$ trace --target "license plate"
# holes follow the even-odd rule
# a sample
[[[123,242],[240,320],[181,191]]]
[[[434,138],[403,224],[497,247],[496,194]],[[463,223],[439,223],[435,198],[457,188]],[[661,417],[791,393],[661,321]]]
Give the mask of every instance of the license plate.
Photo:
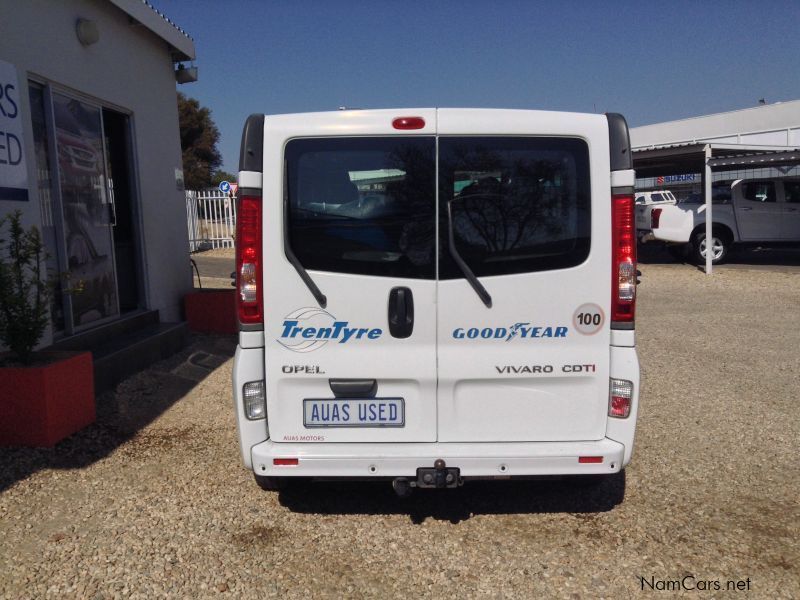
[[[335,399],[307,399],[303,400],[304,426],[308,428],[356,427],[404,427],[404,400],[400,398],[368,398],[350,399],[339,398]]]

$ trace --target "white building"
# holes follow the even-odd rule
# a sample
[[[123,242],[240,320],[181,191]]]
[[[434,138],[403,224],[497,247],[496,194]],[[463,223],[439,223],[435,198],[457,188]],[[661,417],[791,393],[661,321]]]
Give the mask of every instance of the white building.
[[[759,105],[754,107],[734,111],[659,123],[633,128],[629,132],[634,150],[657,146],[702,142],[710,142],[730,144],[800,147],[800,100]]]
[[[50,255],[49,267],[61,283],[56,293],[52,324],[41,345],[68,340],[133,316],[150,313],[139,325],[181,321],[182,296],[191,288],[175,79],[191,80],[196,71],[175,69],[196,56],[192,38],[142,0],[0,0],[2,23],[0,39],[0,191],[0,216],[21,209],[26,223],[40,226]]]
[[[800,146],[800,100],[763,104],[750,108],[631,128],[630,133],[635,167],[637,171],[637,189],[671,189],[681,195],[700,191],[706,144],[711,146],[714,182],[741,178],[795,176],[800,175],[800,156],[796,151]]]

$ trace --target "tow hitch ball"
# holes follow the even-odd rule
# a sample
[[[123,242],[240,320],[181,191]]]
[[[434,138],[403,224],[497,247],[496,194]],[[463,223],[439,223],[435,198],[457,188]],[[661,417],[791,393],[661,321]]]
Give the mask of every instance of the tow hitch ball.
[[[457,468],[448,468],[443,459],[437,459],[434,464],[434,468],[417,468],[417,476],[416,487],[423,488],[454,488],[460,486],[460,470]]]
[[[450,468],[446,467],[445,461],[441,459],[437,459],[434,464],[434,468],[426,467],[418,468],[416,481],[401,477],[395,478],[392,483],[393,488],[396,494],[400,497],[406,497],[410,496],[414,488],[455,488],[461,485],[460,468]]]

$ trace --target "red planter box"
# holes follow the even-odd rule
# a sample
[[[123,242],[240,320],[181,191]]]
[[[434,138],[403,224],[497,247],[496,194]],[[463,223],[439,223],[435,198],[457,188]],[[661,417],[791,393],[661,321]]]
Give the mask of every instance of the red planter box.
[[[57,442],[94,422],[96,417],[92,357],[91,352],[73,353],[47,353],[54,361],[42,366],[20,367],[0,367],[0,446],[54,446]]]
[[[184,296],[184,305],[186,317],[190,330],[197,332],[208,333],[233,334],[238,333],[238,325],[236,315],[235,297],[236,289],[228,290],[202,290],[190,293]]]

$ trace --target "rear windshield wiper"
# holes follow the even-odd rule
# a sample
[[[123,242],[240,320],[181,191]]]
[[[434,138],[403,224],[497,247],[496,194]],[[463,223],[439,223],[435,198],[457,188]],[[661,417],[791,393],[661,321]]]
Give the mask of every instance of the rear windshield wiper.
[[[294,253],[289,242],[289,215],[288,180],[288,169],[285,163],[284,176],[284,203],[283,226],[283,231],[284,251],[287,258],[316,300],[321,308],[326,308],[327,304],[327,299],[315,283]]]
[[[479,297],[488,309],[492,307],[492,300],[491,296],[459,254],[456,248],[454,234],[452,210],[452,204],[453,200],[447,201],[448,225],[448,232],[449,250],[452,257],[463,274]]]

